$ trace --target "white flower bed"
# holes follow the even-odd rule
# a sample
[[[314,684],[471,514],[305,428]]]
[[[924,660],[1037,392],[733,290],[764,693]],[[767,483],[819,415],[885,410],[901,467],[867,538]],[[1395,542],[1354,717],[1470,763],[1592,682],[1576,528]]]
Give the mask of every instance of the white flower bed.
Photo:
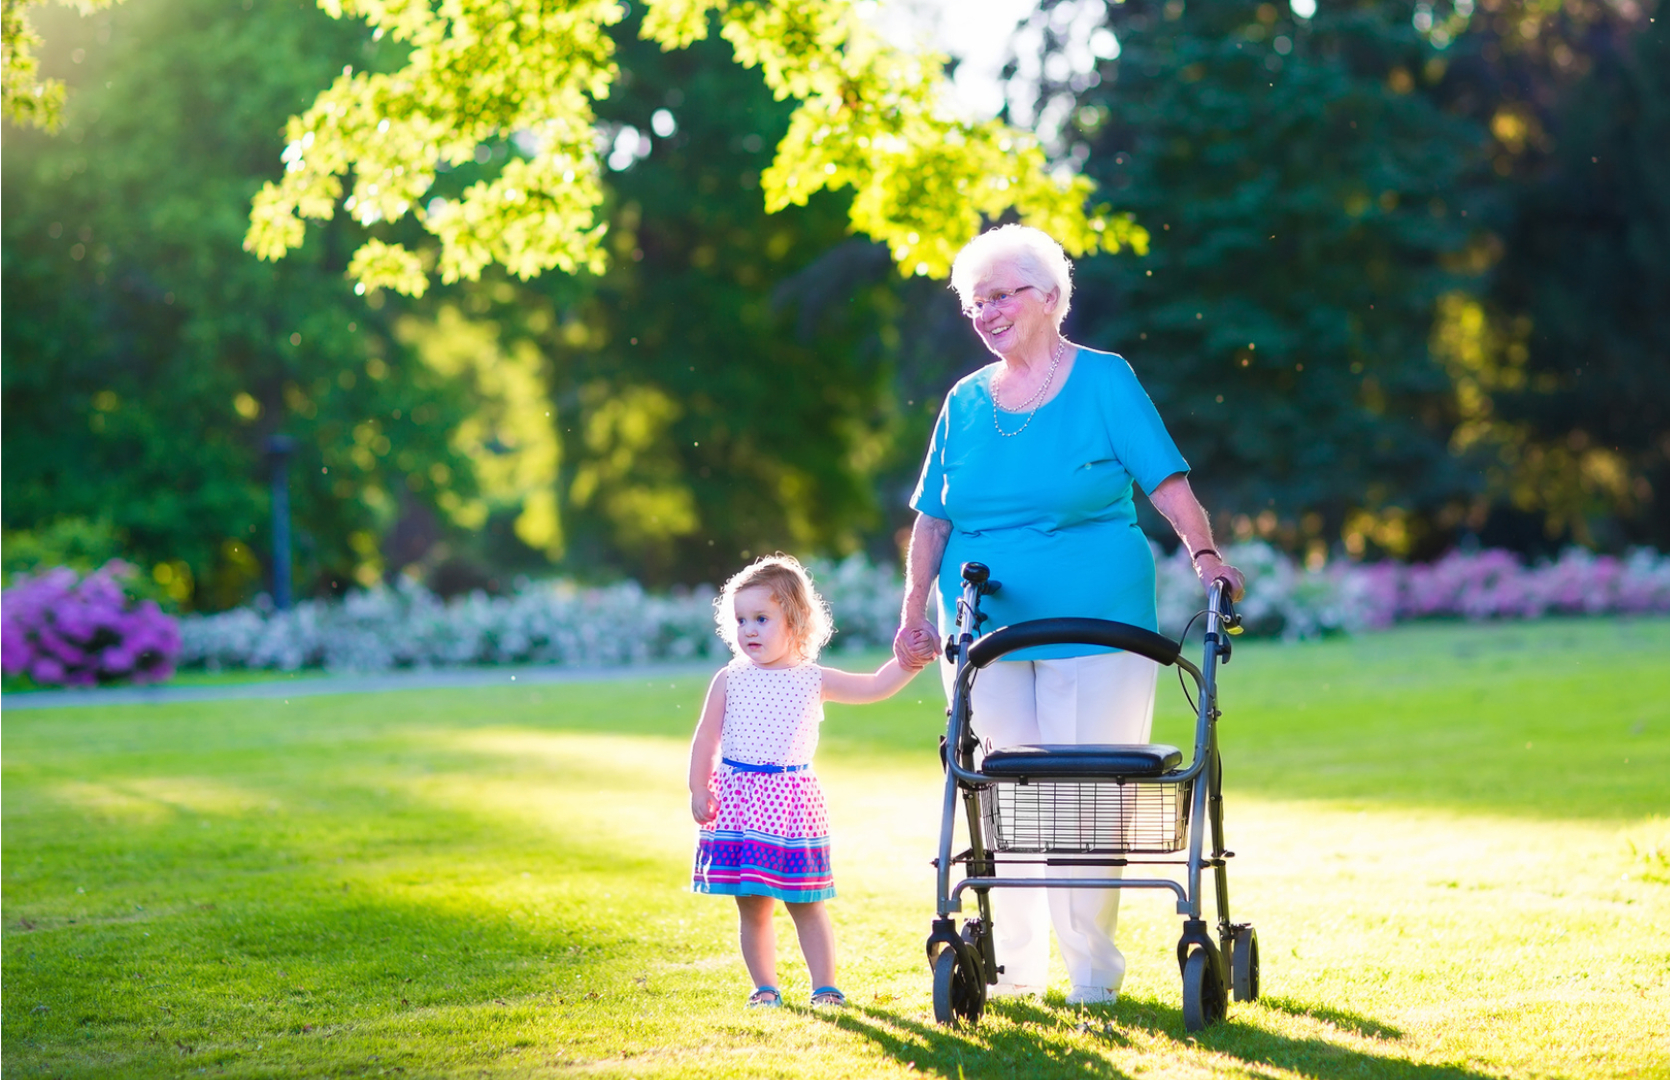
[[[727,653],[716,633],[711,587],[680,594],[649,594],[633,582],[587,589],[566,581],[534,583],[509,596],[493,597],[478,593],[445,603],[415,583],[354,593],[341,601],[304,601],[285,613],[246,607],[210,616],[189,616],[181,621],[181,667],[215,670],[241,668],[291,670],[306,668],[370,671],[414,667],[532,663],[574,666],[611,666],[670,660],[720,659]],[[854,556],[839,563],[814,562],[810,568],[833,609],[838,630],[832,646],[841,652],[891,644],[902,588],[896,571]]]
[[[721,660],[726,654],[713,622],[713,589],[651,595],[632,582],[592,589],[558,581],[530,584],[511,596],[491,597],[478,593],[446,603],[413,583],[352,594],[343,601],[305,601],[286,613],[242,608],[211,616],[187,616],[181,622],[181,668],[379,670],[404,667],[516,664],[611,666],[675,660]],[[1547,614],[1670,613],[1670,558],[1642,550],[1620,559],[1571,550],[1556,562],[1527,568],[1504,552],[1454,553],[1431,565],[1337,563],[1309,570],[1259,541],[1227,548],[1225,555],[1248,575],[1249,593],[1240,608],[1250,632],[1296,639],[1379,628],[1410,618],[1531,618]],[[897,570],[854,556],[840,562],[813,561],[811,569],[835,616],[837,653],[890,645],[903,587]],[[1175,636],[1205,600],[1184,551],[1169,557],[1157,555],[1160,629]]]

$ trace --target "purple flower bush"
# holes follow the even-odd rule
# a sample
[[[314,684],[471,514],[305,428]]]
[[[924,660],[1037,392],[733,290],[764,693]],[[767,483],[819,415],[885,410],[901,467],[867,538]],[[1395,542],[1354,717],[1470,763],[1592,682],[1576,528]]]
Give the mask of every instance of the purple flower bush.
[[[27,676],[38,685],[83,687],[120,682],[147,683],[171,678],[181,645],[177,621],[161,611],[154,601],[138,602],[128,596],[119,580],[133,572],[129,565],[115,559],[83,578],[65,566],[19,577],[0,597],[0,667],[7,676]]]
[[[1657,614],[1670,612],[1670,558],[1640,548],[1619,559],[1574,548],[1566,550],[1556,561],[1525,566],[1514,555],[1500,550],[1454,551],[1431,564],[1406,565],[1386,563],[1356,569],[1364,599],[1365,625],[1376,628],[1407,620],[1436,618],[1491,619],[1534,619],[1548,615]]]
[[[1250,632],[1300,639],[1331,633],[1382,629],[1399,622],[1428,619],[1502,620],[1539,618],[1549,615],[1641,615],[1670,613],[1670,557],[1640,548],[1622,557],[1600,556],[1581,549],[1567,549],[1557,560],[1529,565],[1503,550],[1455,551],[1429,564],[1333,562],[1315,569],[1297,564],[1268,545],[1257,541],[1226,548],[1225,556],[1248,575],[1248,594],[1240,609]],[[1167,558],[1158,556],[1161,629],[1175,634],[1200,605],[1200,590],[1185,552]]]

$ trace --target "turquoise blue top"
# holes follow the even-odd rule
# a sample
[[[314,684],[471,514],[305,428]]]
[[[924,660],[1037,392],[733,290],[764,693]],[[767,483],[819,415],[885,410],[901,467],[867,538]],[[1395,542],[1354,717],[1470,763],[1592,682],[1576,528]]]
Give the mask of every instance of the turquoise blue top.
[[[920,512],[952,523],[939,578],[942,625],[949,631],[961,590],[960,567],[966,560],[986,563],[1002,589],[981,603],[991,629],[1038,618],[1089,617],[1116,620],[1153,630],[1157,628],[1155,568],[1148,540],[1137,525],[1132,482],[1150,493],[1167,477],[1188,472],[1188,466],[1128,363],[1120,355],[1080,349],[1065,384],[1018,436],[1002,437],[994,427],[991,383],[999,365],[990,365],[960,380],[946,397],[911,505]],[[1059,645],[1011,653],[1009,659],[1054,659],[1113,651],[1091,645]],[[1005,431],[1019,430],[1026,416],[1004,412],[999,415]]]

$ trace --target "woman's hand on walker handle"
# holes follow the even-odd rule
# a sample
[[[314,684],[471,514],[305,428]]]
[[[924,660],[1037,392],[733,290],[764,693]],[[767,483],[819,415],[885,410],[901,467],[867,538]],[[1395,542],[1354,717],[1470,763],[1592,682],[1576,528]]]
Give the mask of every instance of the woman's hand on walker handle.
[[[1241,571],[1226,563],[1214,552],[1205,552],[1195,559],[1194,564],[1196,572],[1203,584],[1209,589],[1212,583],[1221,579],[1228,585],[1232,600],[1238,601],[1243,598],[1245,591],[1245,578]]]
[[[719,805],[718,799],[709,788],[701,791],[693,791],[691,795],[691,811],[695,822],[699,825],[705,825],[713,821],[717,816]]]
[[[901,626],[896,633],[893,644],[894,655],[901,667],[914,671],[919,670],[933,663],[939,654],[939,648],[937,630],[924,619],[913,624]]]

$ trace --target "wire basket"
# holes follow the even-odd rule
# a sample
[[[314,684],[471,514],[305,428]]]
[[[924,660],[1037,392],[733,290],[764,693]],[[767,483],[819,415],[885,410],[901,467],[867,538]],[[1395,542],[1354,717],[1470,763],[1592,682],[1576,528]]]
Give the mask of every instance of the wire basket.
[[[1176,852],[1186,845],[1192,783],[1125,782],[1094,782],[995,784],[980,790],[981,807],[991,849],[998,852],[1027,853],[1140,854]]]

